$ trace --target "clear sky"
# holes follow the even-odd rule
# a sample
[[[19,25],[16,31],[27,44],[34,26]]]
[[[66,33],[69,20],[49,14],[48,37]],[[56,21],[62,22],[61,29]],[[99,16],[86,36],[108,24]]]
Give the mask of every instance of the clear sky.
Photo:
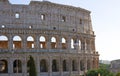
[[[105,60],[111,60],[120,59],[120,43],[119,45],[120,41],[120,0],[48,0],[55,3],[70,5],[77,7],[80,7],[91,11],[91,15],[92,21],[93,30],[95,31],[96,39],[96,51],[98,51],[100,55],[100,59]],[[30,4],[28,3],[32,0],[9,0],[11,3],[16,4]]]

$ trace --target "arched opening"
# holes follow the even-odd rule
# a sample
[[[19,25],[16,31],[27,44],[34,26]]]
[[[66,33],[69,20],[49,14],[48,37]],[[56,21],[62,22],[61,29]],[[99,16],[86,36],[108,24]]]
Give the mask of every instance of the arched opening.
[[[22,40],[20,36],[14,36],[13,39],[13,49],[19,49],[23,47],[21,47],[22,45]]]
[[[74,41],[75,40],[71,39],[71,49],[74,49]]]
[[[52,63],[52,72],[57,72],[58,71],[58,67],[57,60],[53,60]]]
[[[91,66],[90,60],[87,60],[87,70],[90,70],[90,66]]]
[[[81,18],[79,23],[82,24],[83,22]]]
[[[41,14],[41,20],[45,20],[45,14]]]
[[[16,73],[22,73],[22,64],[20,60],[15,60],[13,63],[13,72]]]
[[[66,60],[63,60],[63,71],[67,71],[67,64]]]
[[[41,48],[45,49],[46,47],[46,40],[44,36],[41,36],[39,40],[40,40],[40,48]]]
[[[81,40],[79,40],[79,50],[81,50]]]
[[[8,38],[6,36],[2,35],[1,37],[0,35],[0,49],[7,49],[8,47]]]
[[[47,64],[46,60],[42,59],[40,62],[40,72],[47,72],[48,71]]]
[[[81,50],[85,50],[86,49],[86,45],[85,41],[82,40],[81,43]]]
[[[64,22],[66,21],[66,17],[64,16],[63,15],[61,21]]]
[[[80,70],[83,71],[85,70],[84,61],[85,60],[81,60],[80,63]]]
[[[0,73],[8,73],[8,64],[6,60],[0,60]]]
[[[57,48],[57,44],[56,39],[57,38],[53,37],[51,39],[51,49],[56,49]]]
[[[76,49],[78,45],[77,39],[71,39],[71,47],[72,49]]]
[[[28,36],[27,39],[27,48],[31,49],[34,48],[34,38],[32,36]]]
[[[75,60],[72,60],[72,71],[77,71],[77,64]]]
[[[67,47],[66,43],[66,39],[64,38],[62,38],[62,49],[66,49],[67,48],[66,45]]]

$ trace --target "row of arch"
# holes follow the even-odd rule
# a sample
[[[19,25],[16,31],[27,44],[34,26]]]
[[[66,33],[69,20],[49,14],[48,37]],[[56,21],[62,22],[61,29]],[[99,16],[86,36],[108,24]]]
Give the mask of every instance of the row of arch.
[[[90,41],[91,40],[86,40],[86,41],[79,39],[75,38],[71,38],[71,39],[69,42],[67,38],[63,37],[61,39],[59,43],[58,37],[57,39],[55,36],[51,37],[50,41],[49,39],[48,41],[47,37],[43,36],[40,36],[38,41],[39,45],[38,47],[40,48],[47,49],[48,45],[47,47],[48,43],[46,42],[50,42],[49,46],[50,45],[51,45],[51,49],[57,49],[58,48],[58,44],[61,43],[61,48],[59,49],[66,49],[70,47],[67,45],[72,44],[70,45],[71,49],[76,49],[78,47],[79,50],[86,50],[84,49],[91,50],[89,49],[95,50],[95,47],[94,40]],[[23,41],[25,40],[23,39],[18,35],[14,36],[13,36],[12,40],[13,42],[12,49],[19,49],[23,47],[21,46],[25,43]],[[0,38],[0,48],[7,49],[5,48],[9,48],[9,38],[7,36],[3,35],[1,35]],[[35,44],[36,40],[35,41],[34,37],[30,36],[28,36],[25,41],[26,41],[26,47],[30,49],[35,48]]]
[[[65,72],[70,71],[70,67],[71,67],[71,71],[78,71],[78,67],[80,69],[80,71],[84,71],[85,69],[85,63],[87,64],[87,68],[86,69],[88,70],[92,68],[94,68],[90,66],[92,65],[90,60],[86,60],[88,61],[86,62],[84,60],[80,60],[79,64],[78,64],[76,60],[71,60],[71,62],[67,60],[63,60],[61,64],[59,62],[57,59],[53,59],[51,63],[52,63],[52,64],[51,68],[52,72],[59,72],[60,68],[59,70],[59,67],[62,66],[62,71]],[[15,60],[14,60],[12,65],[13,67],[13,73],[22,73],[23,72],[22,69],[22,65],[23,65],[21,60],[17,59]],[[39,66],[40,70],[40,72],[48,72],[49,68],[48,69],[49,65],[49,61],[48,61],[45,59],[41,59],[40,62]],[[5,59],[1,60],[0,61],[0,65],[1,63],[0,69],[0,73],[8,73],[8,66],[9,62],[8,64],[7,60],[3,60]],[[29,72],[29,59],[27,62],[27,72]],[[96,61],[94,59],[92,63],[95,64]],[[77,66],[79,65],[80,67]],[[12,70],[11,68],[10,70]]]

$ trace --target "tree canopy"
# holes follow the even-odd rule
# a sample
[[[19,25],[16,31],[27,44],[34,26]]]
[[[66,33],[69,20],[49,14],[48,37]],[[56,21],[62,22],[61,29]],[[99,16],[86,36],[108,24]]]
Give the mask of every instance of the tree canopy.
[[[100,75],[101,76],[114,76],[114,74],[109,71],[109,66],[111,65],[105,64],[100,63],[99,68],[100,69],[96,69],[90,70],[87,72],[87,76],[98,76],[99,73]]]
[[[120,72],[119,71],[116,75],[116,76],[120,76]]]
[[[113,73],[112,74],[109,70],[100,68],[101,69],[94,70],[90,70],[87,72],[87,76],[98,76],[99,73],[100,75],[101,76],[114,76]]]

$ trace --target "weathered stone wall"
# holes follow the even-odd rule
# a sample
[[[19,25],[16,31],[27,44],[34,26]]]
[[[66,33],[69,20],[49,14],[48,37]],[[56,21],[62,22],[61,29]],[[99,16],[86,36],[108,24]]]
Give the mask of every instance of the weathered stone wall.
[[[80,75],[84,73],[82,72],[89,70],[89,69],[98,68],[99,55],[95,48],[95,36],[92,27],[90,15],[90,11],[77,7],[70,6],[57,4],[46,1],[31,1],[29,5],[20,5],[12,4],[7,0],[0,0],[0,61],[1,67],[0,65],[1,72],[0,70],[0,75],[5,76],[27,76],[28,74],[27,72],[28,68],[27,64],[29,60],[29,55],[31,55],[34,57],[38,76],[61,76]]]
[[[113,60],[112,62],[111,60],[110,68],[111,72],[116,73],[120,71],[120,60]]]

